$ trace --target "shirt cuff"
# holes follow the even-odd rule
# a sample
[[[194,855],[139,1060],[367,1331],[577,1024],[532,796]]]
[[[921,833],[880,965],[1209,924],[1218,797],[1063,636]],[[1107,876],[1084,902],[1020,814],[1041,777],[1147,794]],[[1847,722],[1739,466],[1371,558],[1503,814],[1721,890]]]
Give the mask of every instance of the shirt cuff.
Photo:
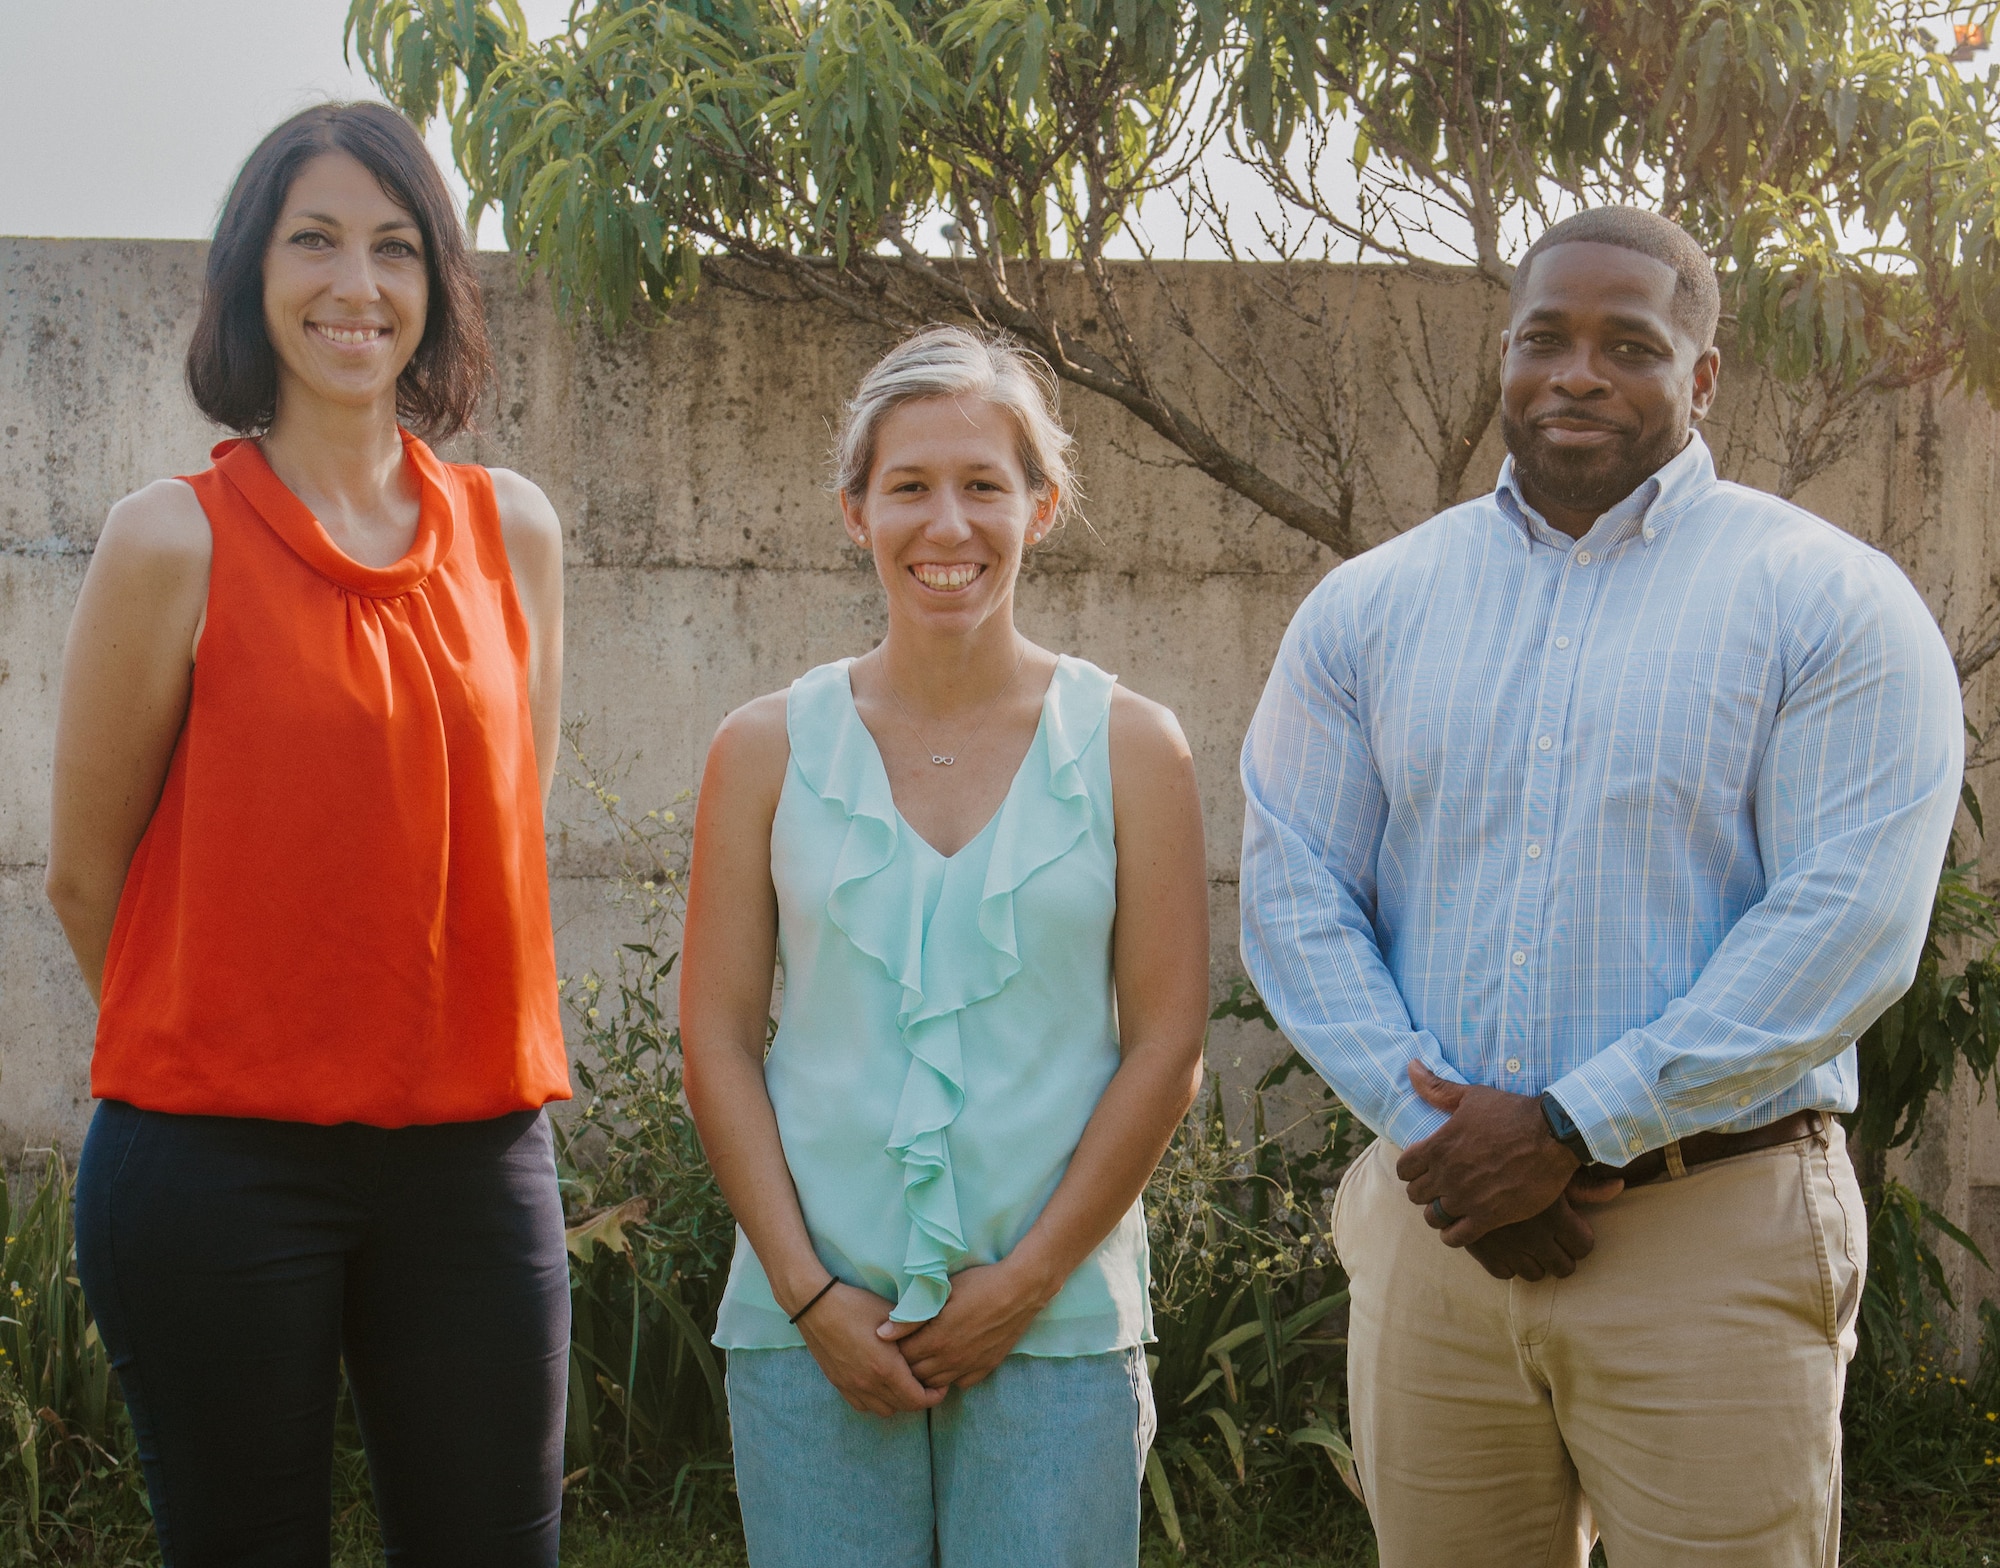
[[[1405,1149],[1438,1131],[1449,1119],[1447,1114],[1430,1105],[1409,1089],[1390,1106],[1381,1135],[1399,1149]],[[1467,1082],[1462,1074],[1433,1048],[1418,1052],[1418,1058],[1438,1077],[1461,1084]]]
[[[1623,1165],[1649,1149],[1665,1146],[1673,1138],[1653,1098],[1651,1083],[1619,1041],[1553,1083],[1549,1090],[1574,1122],[1596,1161],[1609,1165]]]

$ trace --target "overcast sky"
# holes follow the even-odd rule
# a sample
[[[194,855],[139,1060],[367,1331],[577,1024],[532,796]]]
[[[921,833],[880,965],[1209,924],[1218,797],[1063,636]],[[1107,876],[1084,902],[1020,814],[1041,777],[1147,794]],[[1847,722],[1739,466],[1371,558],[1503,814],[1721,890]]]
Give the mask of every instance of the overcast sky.
[[[0,105],[0,235],[206,238],[237,168],[264,133],[292,112],[328,98],[377,97],[360,71],[342,60],[341,36],[348,0],[0,0],[0,69],[7,84]],[[568,12],[567,0],[523,0],[523,9],[537,34],[554,32]],[[448,169],[448,141],[439,127],[432,143]]]
[[[377,97],[361,72],[343,60],[341,41],[348,0],[0,0],[0,149],[0,235],[204,238],[210,233],[235,171],[265,132],[297,109],[331,98]],[[1217,160],[1216,181],[1239,209],[1272,205],[1260,185]],[[554,34],[568,14],[568,0],[521,0],[533,34]],[[1163,252],[1180,251],[1180,217],[1163,201],[1157,237]],[[464,189],[450,170],[448,134],[434,125],[431,144],[462,200]],[[497,217],[485,217],[480,243],[501,246]]]
[[[0,149],[0,235],[206,238],[236,170],[263,134],[295,110],[329,98],[376,96],[364,77],[342,59],[341,36],[348,0],[0,0]],[[1216,185],[1236,212],[1238,234],[1253,239],[1256,211],[1271,212],[1274,204],[1261,185],[1218,157],[1209,165]],[[535,36],[557,32],[568,13],[568,0],[520,0]],[[1151,225],[1162,255],[1180,251],[1180,222],[1171,202],[1162,201]],[[1351,194],[1353,182],[1339,147],[1324,165],[1338,189]],[[441,125],[433,128],[432,145],[462,199],[464,191],[450,170],[448,139]],[[500,245],[498,218],[488,214],[479,240]],[[1212,254],[1214,247],[1196,242],[1190,254]],[[1983,71],[1991,57],[1983,56],[1966,71]]]

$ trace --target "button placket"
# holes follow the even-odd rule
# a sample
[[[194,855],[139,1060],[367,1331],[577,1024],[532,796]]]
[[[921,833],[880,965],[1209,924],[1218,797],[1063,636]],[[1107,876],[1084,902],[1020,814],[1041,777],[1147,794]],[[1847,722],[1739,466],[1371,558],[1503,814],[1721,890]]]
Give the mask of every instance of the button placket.
[[[1505,1073],[1516,1078],[1537,1064],[1531,1042],[1539,1027],[1536,998],[1545,993],[1532,957],[1538,950],[1549,893],[1556,806],[1561,797],[1563,742],[1579,662],[1581,634],[1604,570],[1587,551],[1575,551],[1562,557],[1531,725],[1526,735],[1529,750],[1516,890],[1507,934],[1505,983],[1501,986],[1499,1036]]]

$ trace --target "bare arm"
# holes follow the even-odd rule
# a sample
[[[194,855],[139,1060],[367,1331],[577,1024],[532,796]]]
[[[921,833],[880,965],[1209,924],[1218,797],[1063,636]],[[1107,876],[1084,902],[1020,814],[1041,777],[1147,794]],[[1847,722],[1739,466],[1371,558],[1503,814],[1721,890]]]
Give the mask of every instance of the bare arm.
[[[771,830],[789,756],[783,692],[756,700],[726,718],[711,746],[699,798],[681,968],[680,1019],[687,1098],[716,1178],[770,1282],[775,1299],[788,1314],[805,1307],[831,1278],[812,1247],[764,1080],[764,1053],[776,954],[777,904],[770,863]],[[898,1349],[876,1336],[894,1304],[854,1286],[837,1285],[798,1325],[825,1375],[854,1408],[882,1416],[932,1406],[942,1398],[919,1385]]]
[[[106,951],[130,862],[155,809],[183,723],[191,688],[196,644],[206,604],[212,544],[207,518],[190,487],[165,479],[117,503],[107,518],[82,587],[64,650],[53,769],[51,841],[46,890],[94,1000],[100,997]]]
[[[912,1330],[896,1325],[913,1372],[931,1389],[975,1385],[995,1368],[1078,1266],[1106,1237],[1138,1198],[1199,1089],[1208,1006],[1208,890],[1200,806],[1190,750],[1172,713],[1121,688],[1114,694],[1110,738],[1118,855],[1113,957],[1122,1060],[1087,1125],[1061,1182],[1035,1223],[1005,1260],[954,1275],[951,1296],[937,1318]]]
[[[552,786],[558,749],[563,661],[563,545],[560,521],[550,502],[536,485],[508,469],[491,469],[491,476],[506,550],[518,598],[530,631],[529,697],[539,781],[545,803]]]

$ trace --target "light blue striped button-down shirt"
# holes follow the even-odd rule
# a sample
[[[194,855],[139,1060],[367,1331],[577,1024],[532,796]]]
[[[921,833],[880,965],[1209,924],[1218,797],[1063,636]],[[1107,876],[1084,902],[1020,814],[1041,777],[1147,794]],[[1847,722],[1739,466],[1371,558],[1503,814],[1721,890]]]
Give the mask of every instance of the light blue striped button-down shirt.
[[[1241,755],[1247,810],[1242,861],[1243,958],[1285,1034],[1365,1123],[1401,1147],[1434,1132],[1445,1118],[1414,1095],[1405,1072],[1414,1057],[1444,1077],[1532,1095],[1551,1088],[1601,1160],[1614,1163],[1703,1129],[1746,1130],[1803,1108],[1852,1109],[1857,1085],[1853,1040],[1912,980],[1963,773],[1963,723],[1954,666],[1926,606],[1891,560],[1817,518],[1763,493],[1718,480],[1700,436],[1576,542],[1554,530],[1523,501],[1508,461],[1496,489],[1336,568],[1291,622]]]

